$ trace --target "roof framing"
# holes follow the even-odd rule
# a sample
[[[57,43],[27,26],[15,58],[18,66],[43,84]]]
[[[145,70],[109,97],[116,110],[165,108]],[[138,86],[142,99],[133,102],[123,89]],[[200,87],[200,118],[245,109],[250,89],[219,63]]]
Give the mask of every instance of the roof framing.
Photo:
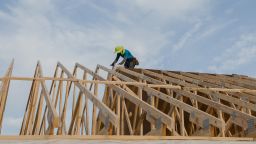
[[[98,64],[94,71],[76,62],[72,73],[62,64],[58,61],[53,77],[47,77],[43,76],[42,68],[40,62],[37,63],[33,77],[28,77],[12,76],[14,61],[12,61],[5,75],[0,78],[1,85],[0,90],[0,129],[2,126],[8,93],[11,81],[19,80],[22,81],[32,81],[21,127],[19,135],[124,135],[137,135],[144,136],[148,135],[169,136],[203,136],[226,137],[256,137],[256,80],[246,76],[183,72],[161,70],[141,69],[126,69],[122,67],[118,67],[114,69],[109,69]],[[51,81],[50,85],[45,81]]]

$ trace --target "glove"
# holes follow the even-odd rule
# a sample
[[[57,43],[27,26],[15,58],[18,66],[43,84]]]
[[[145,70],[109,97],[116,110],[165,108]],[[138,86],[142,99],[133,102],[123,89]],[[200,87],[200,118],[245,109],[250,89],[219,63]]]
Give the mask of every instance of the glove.
[[[115,65],[115,63],[112,63],[110,66],[114,67]]]

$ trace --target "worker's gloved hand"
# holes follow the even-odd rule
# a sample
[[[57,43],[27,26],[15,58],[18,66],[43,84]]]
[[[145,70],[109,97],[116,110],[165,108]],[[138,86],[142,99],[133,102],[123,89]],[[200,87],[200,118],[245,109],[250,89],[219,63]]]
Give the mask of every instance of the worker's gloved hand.
[[[115,63],[112,63],[110,66],[114,67],[115,65]]]

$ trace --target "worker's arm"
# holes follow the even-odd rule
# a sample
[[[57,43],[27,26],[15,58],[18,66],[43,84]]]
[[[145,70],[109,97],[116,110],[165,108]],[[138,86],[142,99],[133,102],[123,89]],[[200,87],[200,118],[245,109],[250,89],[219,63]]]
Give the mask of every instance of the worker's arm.
[[[121,55],[119,52],[118,54],[117,54],[115,59],[111,65],[112,66],[114,66],[118,61]]]
[[[125,58],[118,64],[120,65],[124,64],[126,60]]]

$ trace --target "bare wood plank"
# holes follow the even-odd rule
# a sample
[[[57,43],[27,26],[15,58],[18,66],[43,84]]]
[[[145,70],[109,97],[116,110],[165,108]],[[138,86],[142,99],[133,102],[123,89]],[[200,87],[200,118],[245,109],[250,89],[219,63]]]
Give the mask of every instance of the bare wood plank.
[[[108,117],[109,115],[110,120],[114,126],[116,126],[117,120],[117,116],[103,103],[87,90],[81,83],[75,82],[74,83],[80,90],[81,91],[83,92],[85,96],[89,98],[93,103],[94,104],[102,111],[102,114],[106,117]],[[58,62],[58,66],[66,73],[69,78],[74,78],[71,74],[62,64]]]
[[[74,134],[74,130],[75,120],[77,117],[79,110],[79,109],[81,102],[80,103],[82,96],[82,92],[79,92],[79,95],[75,105],[74,114],[72,115],[72,119],[71,119],[69,128],[68,133],[69,135],[73,135]]]
[[[97,124],[96,119],[96,115],[97,117],[96,112],[96,105],[93,104],[93,114],[92,119],[93,117],[92,122],[92,135],[95,135],[96,133],[96,122]],[[94,96],[97,97],[98,95],[98,84],[94,84]]]
[[[179,100],[173,98],[163,93],[149,87],[143,87],[143,89],[152,95],[154,95],[160,98],[165,101],[169,102],[169,103],[174,105],[178,107],[182,107],[183,109],[191,114],[192,113],[196,113],[196,116],[200,118],[201,120],[201,122],[197,123],[202,125],[203,120],[207,118],[209,119],[210,124],[211,124],[217,127],[222,127],[222,121],[219,119],[200,110],[196,109],[191,106],[179,101]],[[125,70],[127,71],[122,71],[124,72],[132,74],[134,76],[139,75],[141,75],[135,72],[131,72],[130,70]],[[140,76],[147,80],[149,80],[151,82],[157,82],[151,78],[149,78],[146,76]],[[127,78],[121,74],[119,74],[119,77],[122,79],[128,79],[129,82],[130,80],[131,79]],[[114,75],[116,72],[111,71],[105,68],[108,72],[112,72]],[[158,81],[157,81],[159,83],[163,83]],[[102,65],[101,67],[103,67]]]
[[[126,105],[125,100],[123,97],[122,100],[124,107],[125,114],[128,127],[130,134],[131,135],[133,135],[134,132],[133,131],[130,120],[128,112]]]
[[[188,91],[176,90],[172,90],[175,91],[177,93],[179,93],[187,97],[189,97],[201,102],[205,104],[207,104],[219,110],[221,110],[229,114],[233,114],[235,112],[237,116],[234,120],[235,123],[241,126],[246,128],[247,126],[246,124],[247,120],[252,119],[254,119],[256,122],[256,118],[249,115],[241,112],[237,110],[233,109],[222,104],[218,103],[215,102],[210,100],[203,97],[198,96]],[[132,74],[135,75],[135,73]],[[137,75],[139,75],[138,73]],[[146,76],[145,77],[146,79]]]
[[[44,94],[45,99],[47,107],[48,107],[49,111],[52,115],[51,122],[52,126],[56,128],[58,127],[59,119],[58,113],[57,112],[51,100],[50,101],[50,96],[48,91],[46,87],[45,81],[41,81],[42,90]],[[43,75],[40,63],[39,64],[39,77],[43,76]]]
[[[34,89],[35,91],[35,85],[36,81],[35,79],[32,83],[30,90],[29,95],[27,102],[27,103],[25,111],[23,118],[22,125],[20,131],[20,135],[23,135],[27,133],[27,129],[31,113],[31,107],[32,103],[31,105]],[[37,62],[36,68],[34,73],[34,77],[38,77],[38,71],[39,67]]]
[[[1,104],[0,107],[0,132],[1,134],[2,127],[3,117],[5,110],[6,103],[9,89],[10,81],[11,80],[4,80],[6,81],[2,81],[1,94],[0,92],[1,96],[0,94],[1,99],[0,104]],[[6,77],[10,77],[12,73],[14,62],[14,60],[12,60],[11,64],[9,66],[7,71],[5,75]]]
[[[140,136],[123,136],[107,135],[109,136],[103,135],[87,136],[71,135],[73,136],[66,135],[62,135],[64,136],[32,136],[34,137],[28,136],[0,136],[0,140],[47,140],[84,140],[118,140],[122,141],[133,140],[176,140],[197,140],[216,141],[220,141],[231,142],[229,141],[236,142],[242,141],[245,142],[255,142],[255,140],[254,138],[244,137],[214,137],[194,136],[189,137],[185,136]]]
[[[160,111],[153,107],[147,103],[138,98],[137,96],[132,94],[133,93],[129,93],[121,88],[115,85],[111,85],[109,86],[113,88],[112,89],[118,93],[123,96],[128,100],[139,106],[149,114],[156,118],[156,119],[161,118],[162,118],[163,123],[164,123],[169,126],[170,129],[173,121],[172,118]],[[83,69],[86,69],[88,72],[89,73],[93,74],[94,73],[90,70],[79,64],[75,64],[79,67]],[[96,75],[99,80],[105,80],[105,79],[98,75]],[[116,74],[112,71],[107,71],[110,73],[114,75]],[[102,66],[98,67],[101,69]]]
[[[117,96],[116,112],[118,117],[118,124],[116,130],[116,134],[119,135],[120,135],[120,120],[121,114],[120,116],[121,110],[120,111],[121,107],[121,101],[120,96]],[[123,106],[123,103],[122,104]]]

